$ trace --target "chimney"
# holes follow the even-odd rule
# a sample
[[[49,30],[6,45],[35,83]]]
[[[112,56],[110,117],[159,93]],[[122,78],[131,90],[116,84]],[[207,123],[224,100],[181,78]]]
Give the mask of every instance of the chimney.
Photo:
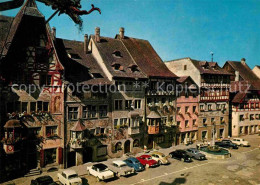
[[[123,27],[122,26],[119,30],[120,39],[124,39],[124,33],[125,31]]]
[[[95,29],[95,38],[96,42],[100,42],[100,29],[101,28],[97,27]]]
[[[235,81],[239,81],[239,71],[235,71]]]
[[[247,59],[243,58],[242,57],[241,62],[243,65],[246,65],[246,60]]]
[[[55,42],[56,38],[56,28],[54,27],[52,27],[52,33],[53,39]]]
[[[87,54],[88,52],[88,36],[86,33],[84,36],[84,53]]]

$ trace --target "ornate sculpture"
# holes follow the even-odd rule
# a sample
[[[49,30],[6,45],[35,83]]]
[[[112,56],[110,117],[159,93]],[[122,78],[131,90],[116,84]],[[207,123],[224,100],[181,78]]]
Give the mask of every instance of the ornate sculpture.
[[[86,15],[96,10],[97,11],[101,14],[101,10],[100,9],[95,7],[92,3],[92,8],[88,11],[84,10],[80,10],[81,6],[80,0],[36,0],[43,3],[48,6],[51,6],[53,10],[56,10],[55,14],[58,13],[59,13],[59,15],[64,13],[70,16],[73,21],[77,24],[81,26],[82,24],[81,15]],[[11,0],[9,1],[0,3],[0,11],[3,11],[17,8],[23,5],[24,1],[25,0]]]

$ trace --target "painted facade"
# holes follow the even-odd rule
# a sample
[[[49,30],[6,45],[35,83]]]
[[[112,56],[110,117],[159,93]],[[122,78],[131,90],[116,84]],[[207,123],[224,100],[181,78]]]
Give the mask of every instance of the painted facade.
[[[190,58],[185,58],[167,62],[166,61],[166,66],[174,73],[179,76],[189,75],[199,88],[200,92],[199,99],[198,138],[199,141],[206,140],[211,140],[213,133],[214,129],[216,138],[223,138],[228,137],[228,131],[229,109],[229,100],[230,78],[230,73],[219,67],[216,62],[211,62],[194,60]]]

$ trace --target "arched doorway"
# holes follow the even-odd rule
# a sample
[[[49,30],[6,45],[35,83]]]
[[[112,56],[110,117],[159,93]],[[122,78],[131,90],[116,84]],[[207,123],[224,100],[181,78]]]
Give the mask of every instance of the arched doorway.
[[[128,139],[124,144],[124,153],[129,153],[130,151],[130,141]]]
[[[122,143],[121,142],[117,142],[115,146],[115,152],[119,152],[118,151],[122,150]]]

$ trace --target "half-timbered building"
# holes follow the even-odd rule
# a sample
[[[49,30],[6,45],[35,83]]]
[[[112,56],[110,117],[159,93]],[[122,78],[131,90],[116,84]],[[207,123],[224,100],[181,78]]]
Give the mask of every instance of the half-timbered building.
[[[217,63],[215,62],[200,61],[189,58],[184,58],[166,62],[166,66],[174,73],[179,76],[187,76],[189,75],[198,86],[200,91],[199,100],[199,110],[198,133],[198,140],[210,140],[214,132],[215,138],[223,138],[228,137],[228,131],[229,109],[229,100],[230,78],[230,73],[219,67]]]
[[[28,0],[15,17],[0,16],[0,24],[4,24],[5,33],[1,31],[1,78],[11,87],[12,91],[8,96],[3,107],[9,121],[5,123],[1,122],[1,127],[5,128],[3,133],[4,137],[2,141],[6,159],[5,170],[18,170],[18,172],[25,173],[34,168],[40,167],[57,166],[63,163],[63,99],[62,84],[63,67],[58,58],[54,46],[52,33],[48,25],[46,25],[44,16],[38,10],[36,4],[33,0]]]
[[[259,132],[260,120],[260,80],[254,72],[250,68],[246,63],[246,61],[243,57],[240,61],[227,61],[223,67],[223,68],[233,74],[232,78],[231,87],[231,94],[230,101],[232,106],[231,109],[231,113],[230,122],[231,120],[230,130],[232,130],[232,136],[237,136],[250,134],[254,134]]]

